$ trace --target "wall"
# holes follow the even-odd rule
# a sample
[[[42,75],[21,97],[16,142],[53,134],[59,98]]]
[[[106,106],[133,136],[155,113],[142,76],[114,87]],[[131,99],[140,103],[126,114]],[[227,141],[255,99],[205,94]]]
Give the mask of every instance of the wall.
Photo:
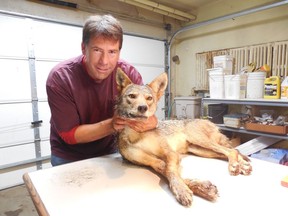
[[[196,86],[197,80],[195,80],[194,76],[196,69],[196,53],[227,48],[233,48],[271,42],[288,40],[288,5],[277,7],[252,14],[201,27],[181,33],[177,36],[172,45],[171,56],[178,55],[180,59],[180,64],[171,63],[171,87],[172,97],[177,96],[189,96],[193,87]],[[222,1],[216,1],[213,3],[198,11],[198,21],[210,20],[216,17],[219,17],[241,11],[246,9],[255,7],[256,4],[260,2],[264,4],[272,1],[252,1],[228,1],[224,0]],[[283,141],[273,146],[282,148],[286,146],[287,149],[287,141]],[[242,135],[241,137],[242,141],[247,141],[254,137],[249,137],[249,135]]]
[[[173,96],[187,96],[191,94],[191,90],[196,84],[197,80],[194,79],[193,75],[195,72],[195,54],[201,52],[226,48],[231,48],[277,41],[288,40],[288,30],[287,26],[288,20],[288,6],[282,6],[271,9],[244,16],[191,30],[179,34],[173,44],[172,56],[177,54],[180,59],[180,64],[171,64],[171,90]],[[211,7],[202,8],[199,14],[206,14],[206,17],[199,17],[199,19],[205,20],[205,18],[210,19],[218,12],[219,16],[223,16],[223,9],[228,9],[224,12],[228,14],[236,11],[237,7],[234,2],[242,3],[238,6],[240,11],[243,6],[243,2],[246,2],[245,7],[248,7],[247,3],[250,1],[223,1],[220,5],[218,0],[217,4],[210,5]],[[251,1],[253,7],[256,1]]]

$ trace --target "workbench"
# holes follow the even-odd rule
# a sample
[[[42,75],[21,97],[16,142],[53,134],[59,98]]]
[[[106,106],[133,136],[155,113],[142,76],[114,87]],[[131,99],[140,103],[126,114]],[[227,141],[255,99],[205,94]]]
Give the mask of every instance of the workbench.
[[[203,158],[190,155],[184,156],[181,163],[182,167],[182,176],[186,178],[197,178],[203,180],[209,180],[218,187],[219,197],[216,202],[210,202],[194,195],[192,207],[184,207],[178,203],[170,191],[165,179],[148,168],[134,165],[126,161],[118,154],[90,159],[54,167],[36,171],[24,174],[23,179],[37,210],[40,215],[62,216],[114,215],[136,216],[143,215],[184,215],[195,216],[208,215],[235,216],[252,215],[251,211],[258,215],[280,215],[287,214],[288,188],[281,185],[281,180],[288,175],[288,167],[252,158],[253,173],[249,176],[230,176],[228,172],[228,165],[227,161]]]

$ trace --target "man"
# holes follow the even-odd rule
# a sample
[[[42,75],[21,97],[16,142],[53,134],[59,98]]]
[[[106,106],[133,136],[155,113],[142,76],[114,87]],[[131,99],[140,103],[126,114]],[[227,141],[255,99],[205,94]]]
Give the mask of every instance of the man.
[[[51,150],[51,164],[54,166],[79,160],[100,156],[117,152],[117,146],[115,133],[121,130],[127,125],[140,132],[155,128],[157,124],[157,118],[154,116],[146,121],[138,122],[132,120],[124,119],[114,115],[114,106],[116,97],[118,93],[116,86],[116,70],[119,67],[127,74],[132,81],[138,84],[143,84],[142,78],[138,71],[132,66],[126,62],[119,59],[123,38],[123,31],[120,22],[110,15],[92,16],[87,19],[83,28],[82,42],[81,46],[82,50],[82,55],[65,61],[60,63],[51,70],[47,80],[46,87],[51,114],[51,132],[50,136]]]

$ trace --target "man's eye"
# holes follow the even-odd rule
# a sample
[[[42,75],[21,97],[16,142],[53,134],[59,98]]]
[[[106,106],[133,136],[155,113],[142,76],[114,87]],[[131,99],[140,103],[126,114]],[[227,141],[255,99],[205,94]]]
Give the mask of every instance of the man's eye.
[[[101,50],[96,48],[95,47],[94,52],[100,53],[101,51]]]
[[[111,50],[110,52],[109,50],[109,55],[113,56],[117,55],[118,51],[116,50]]]
[[[135,99],[136,97],[136,95],[134,94],[129,94],[128,97],[132,99]]]

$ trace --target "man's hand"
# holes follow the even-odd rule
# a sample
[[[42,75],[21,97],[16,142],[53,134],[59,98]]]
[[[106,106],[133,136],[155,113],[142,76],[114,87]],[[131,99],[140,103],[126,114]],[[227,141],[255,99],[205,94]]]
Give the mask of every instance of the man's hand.
[[[135,130],[135,131],[139,132],[143,132],[154,129],[157,127],[158,121],[157,117],[154,115],[146,119],[141,120],[137,119],[125,119],[126,123],[127,121],[128,126]]]
[[[116,115],[115,114],[112,120],[112,126],[115,132],[119,132],[123,130],[126,125],[128,125],[125,119],[120,117]]]
[[[154,115],[146,119],[133,119],[123,118],[118,116],[114,116],[112,122],[114,130],[118,132],[122,130],[123,130],[126,125],[138,132],[144,132],[150,130],[151,130],[157,127],[158,121],[157,117]]]

